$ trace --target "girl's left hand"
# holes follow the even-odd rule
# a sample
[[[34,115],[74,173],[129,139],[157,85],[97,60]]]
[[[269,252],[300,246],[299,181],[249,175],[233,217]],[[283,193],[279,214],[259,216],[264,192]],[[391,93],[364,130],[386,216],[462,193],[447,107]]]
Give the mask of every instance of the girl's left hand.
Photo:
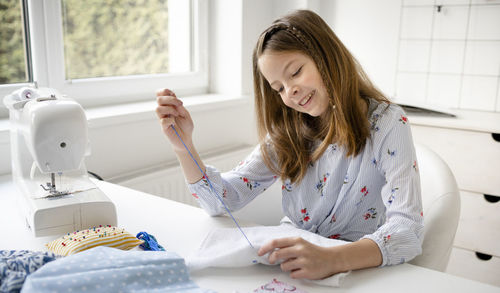
[[[269,252],[268,261],[273,264],[282,259],[281,268],[283,272],[290,272],[290,278],[321,279],[342,271],[336,256],[336,252],[335,247],[321,247],[313,244],[299,237],[285,238],[275,239],[264,245],[259,249],[258,253],[259,257]]]

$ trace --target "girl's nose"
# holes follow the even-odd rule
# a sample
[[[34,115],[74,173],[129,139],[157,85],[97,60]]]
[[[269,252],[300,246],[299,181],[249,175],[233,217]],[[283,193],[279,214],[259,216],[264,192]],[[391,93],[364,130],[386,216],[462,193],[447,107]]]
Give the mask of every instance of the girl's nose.
[[[297,94],[298,96],[299,91],[299,87],[294,85],[295,86],[292,86],[288,89],[287,94],[288,92],[288,97],[291,98],[296,98]]]

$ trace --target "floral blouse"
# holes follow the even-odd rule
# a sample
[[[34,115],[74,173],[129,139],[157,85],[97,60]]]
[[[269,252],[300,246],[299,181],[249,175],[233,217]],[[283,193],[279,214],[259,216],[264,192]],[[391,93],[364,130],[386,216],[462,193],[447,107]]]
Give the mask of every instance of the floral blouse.
[[[418,166],[409,123],[404,111],[398,105],[381,103],[370,99],[369,118],[371,126],[371,135],[362,152],[355,157],[346,157],[346,148],[332,143],[323,154],[320,159],[310,165],[309,169],[301,182],[292,184],[288,179],[282,181],[282,201],[284,214],[298,227],[330,238],[354,241],[364,238],[368,238],[376,242],[381,251],[383,258],[382,266],[403,263],[410,260],[421,253],[421,246],[423,239],[423,217]],[[261,155],[260,146],[257,146],[251,154],[230,172],[221,173],[211,166],[207,166],[206,175],[231,212],[241,209],[278,179],[266,166]],[[211,190],[206,179],[201,179],[197,183],[187,185],[202,207],[211,215],[217,215],[225,212],[224,207]]]

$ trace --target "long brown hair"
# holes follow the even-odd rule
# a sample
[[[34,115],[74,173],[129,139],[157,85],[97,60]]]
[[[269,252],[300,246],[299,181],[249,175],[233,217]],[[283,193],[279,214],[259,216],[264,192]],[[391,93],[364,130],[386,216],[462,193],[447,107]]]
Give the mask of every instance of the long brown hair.
[[[356,156],[362,151],[370,134],[369,122],[362,103],[368,104],[368,97],[379,101],[389,103],[388,99],[372,84],[357,61],[319,15],[309,10],[298,10],[276,20],[261,34],[253,52],[253,68],[256,114],[261,149],[265,163],[275,173],[294,182],[299,182],[305,176],[309,163],[317,160],[332,142],[346,147],[348,156]],[[330,106],[320,117],[314,117],[287,107],[282,101],[278,93],[272,89],[258,68],[258,60],[266,51],[279,52],[297,52],[307,55],[313,60],[319,71],[330,100]],[[276,160],[277,165],[273,164],[272,155]],[[267,147],[267,143],[271,144],[272,150]]]

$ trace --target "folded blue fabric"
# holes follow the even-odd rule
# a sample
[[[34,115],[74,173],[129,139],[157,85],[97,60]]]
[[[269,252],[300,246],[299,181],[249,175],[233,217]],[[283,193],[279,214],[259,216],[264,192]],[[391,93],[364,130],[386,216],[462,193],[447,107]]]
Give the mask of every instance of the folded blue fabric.
[[[45,264],[58,258],[55,254],[47,252],[39,252],[24,250],[0,250],[0,292],[4,293],[5,292],[19,292],[27,276],[34,272]]]
[[[172,252],[156,251],[124,251],[113,248],[100,246],[58,260],[45,265],[27,278],[21,292],[135,292],[208,292],[198,287],[191,279],[183,258]]]

